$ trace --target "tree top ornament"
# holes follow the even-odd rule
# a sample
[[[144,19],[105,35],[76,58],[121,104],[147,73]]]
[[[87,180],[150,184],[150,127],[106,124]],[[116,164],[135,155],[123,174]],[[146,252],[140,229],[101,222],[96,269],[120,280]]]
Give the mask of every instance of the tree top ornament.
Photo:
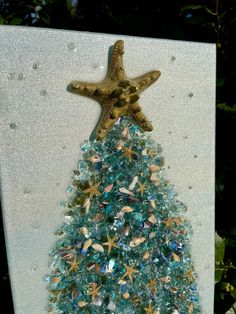
[[[161,73],[160,71],[152,71],[134,79],[130,79],[126,76],[123,63],[124,43],[122,40],[117,40],[114,45],[110,62],[106,78],[102,82],[96,83],[73,81],[68,85],[68,91],[84,96],[90,97],[100,103],[102,107],[102,114],[96,130],[96,139],[103,140],[112,128],[119,117],[128,116],[145,131],[152,131],[153,127],[151,123],[142,111],[142,109],[138,102],[141,93],[158,79]]]

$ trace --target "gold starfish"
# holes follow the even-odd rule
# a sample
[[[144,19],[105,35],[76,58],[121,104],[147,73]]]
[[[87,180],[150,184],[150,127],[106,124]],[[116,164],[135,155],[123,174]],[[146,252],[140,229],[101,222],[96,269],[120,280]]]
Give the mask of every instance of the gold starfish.
[[[98,196],[102,194],[98,191],[98,188],[101,183],[102,182],[100,182],[93,184],[90,182],[89,183],[89,188],[85,189],[86,190],[82,191],[89,194],[89,198],[90,198],[94,196]]]
[[[118,247],[115,242],[116,241],[116,237],[112,238],[111,239],[108,235],[107,238],[107,242],[106,242],[102,244],[108,246],[108,254],[110,254],[112,247],[114,247],[118,248]]]
[[[144,309],[147,314],[153,314],[153,306],[152,308],[151,304],[147,304],[149,305],[145,308]]]
[[[145,131],[152,131],[153,128],[151,123],[143,113],[141,107],[138,102],[141,92],[155,82],[160,77],[160,71],[152,71],[134,79],[128,79],[125,73],[123,62],[124,46],[124,42],[121,40],[117,40],[114,45],[110,63],[106,78],[102,82],[94,83],[74,81],[70,83],[66,90],[80,95],[89,97],[99,102],[103,110],[96,132],[96,138],[101,140],[104,139],[119,117],[124,116],[130,116],[134,121],[137,124]]]
[[[134,155],[136,155],[136,152],[131,149],[131,145],[130,147],[126,148],[128,147],[124,147],[122,148],[123,152],[123,157],[127,157],[131,163],[132,157]]]
[[[147,185],[144,183],[143,185],[142,183],[138,181],[139,189],[138,187],[137,192],[140,192],[143,197],[143,194],[146,189]]]
[[[155,279],[150,279],[147,285],[148,288],[150,288],[151,292],[155,293],[157,291],[156,286],[157,280]]]
[[[69,274],[71,271],[75,271],[78,267],[78,265],[79,265],[81,261],[76,259],[78,258],[75,256],[74,255],[74,260],[72,261],[67,261],[67,263],[71,265],[71,266],[68,271]]]
[[[125,264],[124,265],[125,269],[126,267],[126,273],[119,279],[122,280],[126,277],[128,276],[130,280],[130,281],[133,285],[133,273],[138,273],[139,271],[135,269],[134,270],[134,266],[130,267]]]
[[[96,298],[99,293],[99,291],[101,287],[102,286],[98,286],[96,282],[92,282],[91,284],[90,282],[90,292],[89,290],[88,295],[91,295],[92,296],[92,300]]]

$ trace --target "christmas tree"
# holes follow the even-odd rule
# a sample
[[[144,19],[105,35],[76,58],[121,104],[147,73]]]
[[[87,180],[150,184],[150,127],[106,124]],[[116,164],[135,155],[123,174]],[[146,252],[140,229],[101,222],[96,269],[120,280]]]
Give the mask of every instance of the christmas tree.
[[[201,313],[195,274],[191,257],[189,240],[192,232],[190,223],[182,216],[186,211],[186,206],[178,200],[171,184],[164,178],[163,162],[160,145],[154,142],[144,131],[152,131],[152,125],[143,114],[137,101],[142,90],[152,84],[160,75],[160,71],[154,71],[133,80],[127,79],[124,71],[122,59],[123,51],[123,41],[117,41],[114,47],[107,78],[99,84],[73,82],[69,88],[76,93],[94,98],[103,106],[103,114],[97,130],[95,139],[85,141],[81,146],[82,156],[77,168],[74,172],[72,184],[67,189],[69,196],[67,201],[60,205],[66,208],[65,222],[55,233],[58,238],[56,245],[50,253],[50,265],[53,271],[47,278],[50,295],[48,307],[48,312],[65,314],[84,313],[115,313],[182,314]]]

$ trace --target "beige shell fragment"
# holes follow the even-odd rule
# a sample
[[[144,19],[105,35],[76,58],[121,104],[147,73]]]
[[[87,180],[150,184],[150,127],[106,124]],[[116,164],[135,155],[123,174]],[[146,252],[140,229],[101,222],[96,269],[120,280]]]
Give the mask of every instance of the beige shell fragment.
[[[157,173],[155,172],[153,172],[150,177],[150,179],[155,185],[159,185],[160,183],[160,181],[158,177],[157,178]]]
[[[134,193],[123,187],[121,188],[119,188],[119,192],[125,194],[129,195],[134,196]]]
[[[123,135],[121,136],[125,139],[127,139],[129,136],[129,129],[126,127],[125,127],[121,134]]]
[[[133,190],[135,187],[138,181],[138,176],[135,176],[130,184],[128,188],[129,190]]]
[[[108,185],[106,188],[105,186],[104,192],[110,192],[112,190],[113,186],[113,184]]]
[[[88,160],[92,162],[92,163],[96,163],[100,161],[101,159],[99,155],[95,155],[93,156],[88,158]]]
[[[165,283],[169,283],[171,281],[171,277],[169,276],[164,277],[160,278],[161,281]]]
[[[124,146],[124,142],[125,141],[121,140],[116,144],[116,149],[118,150],[122,150],[122,149]]]
[[[125,299],[128,299],[130,296],[131,295],[127,292],[126,291],[123,295],[124,300]]]
[[[150,168],[151,172],[156,172],[160,171],[161,168],[157,165],[152,165],[148,168]]]
[[[152,208],[156,208],[156,205],[155,200],[150,200],[150,204]]]
[[[172,252],[172,256],[174,260],[174,261],[179,262],[180,262],[180,258],[177,254],[173,253]]]
[[[153,215],[149,216],[148,221],[152,223],[152,224],[156,224],[157,222],[157,221],[156,217],[152,214]]]
[[[85,213],[87,214],[89,211],[91,203],[89,198],[87,199],[86,199],[83,206],[85,207]]]
[[[83,248],[81,249],[86,250],[91,246],[92,243],[92,240],[90,239],[89,239],[85,241],[83,245]]]
[[[124,206],[121,210],[124,212],[128,212],[127,213],[135,211],[134,210],[134,209],[128,206]]]
[[[87,234],[88,236],[88,232],[89,233],[87,228],[85,227],[81,227],[80,229],[80,233],[86,236]]]
[[[150,257],[150,252],[146,251],[145,253],[144,251],[143,259],[146,260]]]
[[[92,243],[92,248],[96,251],[103,253],[104,251],[104,250],[103,246],[97,243],[93,244]]]
[[[130,247],[135,247],[139,245],[145,241],[146,240],[145,237],[134,237],[133,237],[131,242],[130,240]]]
[[[82,300],[81,300],[77,303],[78,305],[78,306],[82,308],[83,307],[87,305],[89,303]]]

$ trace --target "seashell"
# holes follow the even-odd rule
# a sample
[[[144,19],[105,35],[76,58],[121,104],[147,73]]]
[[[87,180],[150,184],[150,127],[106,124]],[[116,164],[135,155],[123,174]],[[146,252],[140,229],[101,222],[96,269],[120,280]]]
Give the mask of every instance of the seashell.
[[[160,171],[161,168],[157,165],[152,165],[148,168],[152,171],[150,172],[156,172]]]
[[[104,251],[104,250],[103,246],[97,243],[93,244],[92,243],[92,248],[96,251],[103,253]]]
[[[151,239],[155,237],[156,236],[155,232],[151,232],[149,235],[150,240]]]
[[[160,314],[160,312],[161,311],[158,310],[154,311],[154,314]]]
[[[82,300],[81,300],[77,303],[78,305],[78,306],[82,308],[83,307],[87,305],[89,303]]]
[[[171,277],[169,276],[164,277],[160,278],[161,281],[165,283],[169,283],[171,281]]]
[[[128,282],[126,280],[122,279],[121,278],[118,282],[118,284],[123,285],[124,285]]]
[[[148,221],[152,223],[152,224],[156,224],[157,222],[157,220],[155,216],[154,215],[150,215],[152,216],[149,216]]]
[[[122,210],[118,212],[114,218],[117,219],[122,220],[124,215],[124,213]]]
[[[179,314],[179,312],[175,309],[172,314]]]
[[[77,290],[73,290],[71,294],[72,299],[76,299],[79,294],[79,291]]]
[[[93,240],[89,239],[85,241],[83,245],[82,250],[85,251],[91,246],[92,242],[92,241]]]
[[[119,188],[119,192],[124,194],[128,194],[129,195],[134,196],[134,193],[123,187],[121,188]]]
[[[129,190],[133,190],[134,189],[136,184],[137,184],[138,180],[138,176],[135,176],[130,184],[128,188]]]
[[[174,261],[179,262],[180,262],[180,258],[177,254],[173,253],[172,252],[172,256],[174,260]]]
[[[125,225],[123,231],[124,235],[127,236],[129,235],[130,230],[130,226],[129,225]]]
[[[95,264],[92,264],[88,266],[87,269],[88,270],[90,271],[91,270],[95,268]]]
[[[101,160],[99,155],[95,155],[93,156],[88,158],[89,161],[93,163],[96,163],[100,161]]]
[[[146,251],[145,253],[144,251],[143,259],[146,260],[150,257],[150,252]]]
[[[52,280],[53,283],[59,283],[61,281],[60,277],[54,277]]]
[[[133,237],[131,242],[130,240],[130,247],[135,247],[139,245],[145,241],[146,240],[145,237],[138,237],[140,238],[136,237]]]
[[[152,208],[156,208],[156,205],[155,200],[150,200],[150,204]]]
[[[87,214],[89,211],[91,203],[89,198],[87,199],[86,199],[83,205],[85,208],[85,213]]]
[[[155,172],[153,172],[150,177],[150,179],[155,185],[159,185],[160,183],[160,181],[158,177],[157,178],[157,173]]]
[[[112,190],[113,186],[113,184],[108,185],[106,188],[105,186],[104,192],[110,192]]]
[[[121,134],[122,134],[122,136],[124,139],[128,137],[129,133],[129,129],[127,127],[125,128],[124,129]]]
[[[92,304],[96,306],[101,306],[103,301],[99,298],[94,299],[91,303]]]
[[[122,295],[124,299],[128,299],[130,296],[128,292],[126,292]]]
[[[88,232],[89,233],[87,228],[85,227],[81,227],[80,229],[80,233],[86,236],[87,234],[88,236]]]
[[[116,149],[118,150],[122,150],[122,149],[124,146],[124,142],[125,141],[121,140],[116,144]]]
[[[97,213],[93,219],[94,222],[98,222],[102,220],[103,220],[104,217],[103,216],[101,213]]]
[[[141,153],[143,157],[144,156],[147,156],[147,149],[145,149],[147,148],[143,149]]]
[[[98,274],[100,272],[101,268],[101,267],[97,262],[95,265],[95,270]]]
[[[188,312],[189,314],[193,313],[194,305],[195,304],[191,303],[190,304],[188,308]]]
[[[128,206],[124,206],[121,210],[124,212],[128,212],[127,213],[135,211],[134,210],[134,209]]]

